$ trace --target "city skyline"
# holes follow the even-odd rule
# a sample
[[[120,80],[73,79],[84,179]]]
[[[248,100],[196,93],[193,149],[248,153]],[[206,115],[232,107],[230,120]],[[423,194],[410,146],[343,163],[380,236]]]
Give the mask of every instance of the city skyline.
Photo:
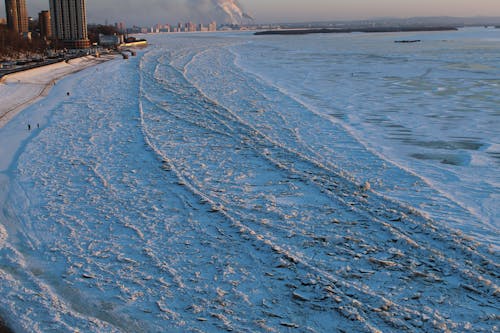
[[[424,0],[412,2],[392,0],[383,0],[375,1],[361,0],[343,1],[311,0],[306,2],[302,0],[275,0],[271,1],[257,0],[239,0],[242,7],[250,14],[255,17],[257,23],[303,22],[307,21],[350,20],[389,17],[446,16],[464,17],[469,16],[500,16],[500,3],[496,0],[478,0],[473,2],[466,0]],[[198,21],[207,20],[204,24],[215,19],[215,9],[210,7],[214,1],[206,0],[173,0],[169,1],[145,0],[139,3],[131,1],[106,0],[98,2],[90,1],[87,7],[89,23],[111,23],[125,21],[129,25],[152,25],[158,23],[185,21]],[[27,0],[28,16],[35,17],[40,11],[49,9],[49,0]],[[5,17],[5,6],[3,1],[0,5],[0,17]]]

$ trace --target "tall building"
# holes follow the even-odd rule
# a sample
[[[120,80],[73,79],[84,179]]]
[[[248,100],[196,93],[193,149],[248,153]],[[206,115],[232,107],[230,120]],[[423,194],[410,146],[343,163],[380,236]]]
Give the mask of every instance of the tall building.
[[[62,42],[64,47],[81,49],[90,47],[90,42],[88,38],[86,12],[85,0],[50,0],[50,4],[52,27],[52,34],[54,38]]]
[[[124,22],[119,22],[115,23],[115,28],[121,33],[125,33],[126,31],[126,27]]]
[[[28,18],[26,4],[26,0],[6,0],[5,3],[7,18],[7,22],[9,29],[13,31],[21,34],[29,32],[28,23]]]
[[[41,11],[39,14],[39,18],[38,18],[41,37],[47,40],[52,38],[51,15],[50,17],[50,11]]]
[[[212,21],[209,25],[208,30],[211,32],[217,31],[217,23],[214,21]]]
[[[197,31],[196,26],[197,25],[192,22],[187,22],[189,23],[186,23],[185,27],[185,31],[188,32],[195,32]]]

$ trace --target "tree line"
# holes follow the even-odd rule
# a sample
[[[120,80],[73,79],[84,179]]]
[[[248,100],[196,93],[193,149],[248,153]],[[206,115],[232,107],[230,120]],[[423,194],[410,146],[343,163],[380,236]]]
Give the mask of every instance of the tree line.
[[[19,34],[8,29],[6,25],[0,25],[0,57],[5,58],[19,58],[20,55],[29,55],[43,54],[48,47],[48,45],[46,41],[38,37],[34,36],[31,40],[23,37]]]
[[[29,39],[22,36],[8,29],[6,25],[0,25],[0,59],[17,59],[23,56],[31,57],[37,55],[43,56],[48,49],[59,49],[57,41],[44,40],[46,39],[40,37],[36,30],[36,24],[33,30],[32,37]],[[88,25],[88,33],[91,43],[97,43],[99,38],[99,34],[111,35],[119,32],[114,26],[106,25]]]

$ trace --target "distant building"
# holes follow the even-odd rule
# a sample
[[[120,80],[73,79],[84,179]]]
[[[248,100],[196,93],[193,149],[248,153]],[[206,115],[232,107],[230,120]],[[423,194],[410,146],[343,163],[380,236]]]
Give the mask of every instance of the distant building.
[[[125,23],[123,22],[119,22],[115,23],[115,28],[121,33],[125,33],[126,29]]]
[[[164,26],[163,25],[158,23],[157,25],[156,23],[155,30],[158,34],[159,31],[160,33],[161,31],[162,30]]]
[[[167,32],[167,33],[172,31],[171,26],[169,24],[165,24],[167,25],[164,25],[160,31],[161,32]]]
[[[196,32],[197,30],[196,24],[193,23],[193,22],[190,22],[186,23],[185,27],[185,31],[188,32]]]
[[[116,47],[123,43],[124,42],[123,35],[109,35],[99,34],[99,45],[100,45],[104,47]]]
[[[85,0],[50,0],[50,4],[52,25],[52,33],[54,38],[62,42],[62,45],[67,48],[83,49],[90,47],[90,42],[88,38],[86,12]]]
[[[40,31],[40,36],[46,40],[48,40],[52,38],[52,34],[51,19],[50,12],[45,10],[46,11],[41,11],[38,16],[39,25]]]
[[[217,23],[214,21],[210,23],[208,27],[208,31],[213,32],[217,31]]]
[[[13,31],[22,34],[29,32],[28,23],[28,18],[26,4],[26,0],[6,0],[5,3],[7,19],[8,28]]]

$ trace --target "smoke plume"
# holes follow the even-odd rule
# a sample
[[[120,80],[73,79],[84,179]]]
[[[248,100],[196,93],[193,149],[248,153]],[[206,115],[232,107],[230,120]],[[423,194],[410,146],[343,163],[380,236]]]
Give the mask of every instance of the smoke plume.
[[[217,0],[216,3],[219,8],[226,14],[226,20],[230,21],[225,23],[237,24],[241,24],[245,19],[252,20],[254,19],[248,14],[244,12],[241,5],[235,0]]]
[[[193,22],[208,23],[212,21],[223,24],[239,24],[246,23],[254,20],[251,16],[245,12],[241,4],[236,0],[144,0],[139,2],[134,0],[120,0],[120,5],[115,4],[118,0],[100,1],[98,5],[88,6],[88,13],[90,18],[96,22],[102,22],[106,21],[115,22],[126,21],[129,25],[134,24],[147,25],[156,23],[183,22],[191,21]]]
[[[206,19],[214,20],[221,23],[234,24],[241,24],[247,21],[253,21],[252,17],[244,11],[240,3],[236,0],[188,0],[189,11],[191,18],[199,20],[208,20]]]

